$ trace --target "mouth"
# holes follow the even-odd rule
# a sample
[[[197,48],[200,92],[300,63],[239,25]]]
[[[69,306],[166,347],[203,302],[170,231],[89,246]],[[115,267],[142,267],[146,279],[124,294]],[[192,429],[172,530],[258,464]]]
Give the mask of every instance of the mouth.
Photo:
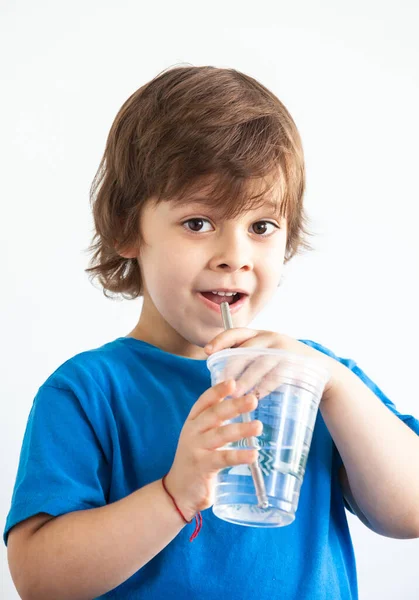
[[[217,294],[213,294],[212,292],[197,292],[198,298],[210,309],[220,314],[221,314],[221,304],[226,301],[230,306],[230,312],[233,314],[240,310],[246,302],[249,296],[247,294],[239,292],[233,296],[221,296]]]

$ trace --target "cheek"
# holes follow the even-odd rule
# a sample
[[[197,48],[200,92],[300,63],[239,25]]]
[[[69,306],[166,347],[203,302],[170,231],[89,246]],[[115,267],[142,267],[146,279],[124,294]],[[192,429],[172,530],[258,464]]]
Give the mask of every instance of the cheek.
[[[147,264],[146,275],[152,284],[154,289],[158,289],[164,292],[175,292],[176,289],[181,290],[189,287],[199,270],[195,263],[197,262],[197,256],[192,252],[187,252],[176,244],[170,245],[166,243],[159,246],[159,248],[149,254],[145,259],[144,264]]]
[[[276,280],[280,278],[282,272],[284,267],[283,260],[284,262],[284,256],[273,252],[271,256],[266,257],[263,263],[263,269],[264,277]]]
[[[193,273],[196,268],[197,256],[192,250],[188,252],[185,246],[183,249],[180,244],[168,247],[160,253],[160,263],[165,272],[169,272],[174,276],[182,279],[189,273]]]

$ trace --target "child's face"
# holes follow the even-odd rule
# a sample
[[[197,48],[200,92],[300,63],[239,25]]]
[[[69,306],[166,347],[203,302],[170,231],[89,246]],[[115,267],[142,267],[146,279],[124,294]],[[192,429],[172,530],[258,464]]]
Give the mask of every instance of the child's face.
[[[141,229],[145,243],[137,256],[141,268],[144,285],[144,304],[139,323],[131,334],[169,352],[202,360],[208,357],[202,349],[212,338],[223,330],[222,315],[209,308],[199,295],[200,291],[214,291],[223,288],[244,290],[249,294],[240,309],[232,314],[233,327],[246,327],[275,293],[282,274],[287,234],[286,220],[275,217],[271,205],[247,212],[234,219],[222,221],[208,205],[195,203],[180,207],[170,201],[164,201],[156,205],[150,202],[144,208],[141,218]]]

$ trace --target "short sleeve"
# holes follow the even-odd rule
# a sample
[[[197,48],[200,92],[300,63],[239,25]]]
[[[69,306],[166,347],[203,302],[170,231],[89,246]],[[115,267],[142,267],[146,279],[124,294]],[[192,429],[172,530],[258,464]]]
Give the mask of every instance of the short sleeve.
[[[352,359],[340,359],[340,362],[346,366],[363,381],[391,412],[400,419],[411,429],[419,436],[419,420],[412,415],[400,413],[394,404],[384,393],[365,373]]]
[[[314,341],[301,339],[300,341],[333,358],[343,364],[362,380],[372,391],[387,407],[394,414],[399,418],[417,434],[419,435],[419,420],[408,414],[401,414],[393,403],[384,393],[365,373],[357,364],[353,359],[347,358],[340,358],[330,350],[322,345]]]
[[[73,511],[98,507],[105,505],[109,486],[109,470],[106,458],[91,423],[76,396],[71,390],[44,384],[38,391],[29,415],[20,455],[18,470],[12,497],[10,511],[7,517],[3,538],[6,545],[9,531],[16,524],[43,511],[55,517]]]

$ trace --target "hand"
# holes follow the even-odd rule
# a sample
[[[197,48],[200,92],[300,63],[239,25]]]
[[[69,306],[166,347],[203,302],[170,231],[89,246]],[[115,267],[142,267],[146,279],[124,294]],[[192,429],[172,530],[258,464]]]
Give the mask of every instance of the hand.
[[[281,349],[299,356],[306,356],[316,361],[319,366],[323,366],[328,372],[330,376],[325,385],[323,395],[329,394],[335,384],[335,379],[339,376],[338,372],[339,364],[336,360],[303,343],[283,334],[263,330],[259,331],[246,328],[232,328],[219,333],[204,349],[209,355],[224,349],[233,348],[268,348]],[[224,379],[235,379],[237,383],[235,395],[242,395],[251,390],[257,385],[255,392],[259,400],[281,385],[281,376],[285,367],[281,357],[268,355],[266,356],[245,357],[238,356],[229,360],[227,365],[223,372]]]
[[[259,455],[257,449],[251,450],[216,450],[225,444],[261,434],[263,427],[261,421],[255,421],[223,425],[224,421],[233,419],[241,414],[255,410],[258,403],[254,395],[223,400],[235,391],[235,382],[229,379],[206,390],[193,406],[181,432],[173,464],[166,478],[167,487],[186,519],[190,521],[197,512],[213,505],[214,499],[215,476],[220,469],[231,466],[254,463]]]

